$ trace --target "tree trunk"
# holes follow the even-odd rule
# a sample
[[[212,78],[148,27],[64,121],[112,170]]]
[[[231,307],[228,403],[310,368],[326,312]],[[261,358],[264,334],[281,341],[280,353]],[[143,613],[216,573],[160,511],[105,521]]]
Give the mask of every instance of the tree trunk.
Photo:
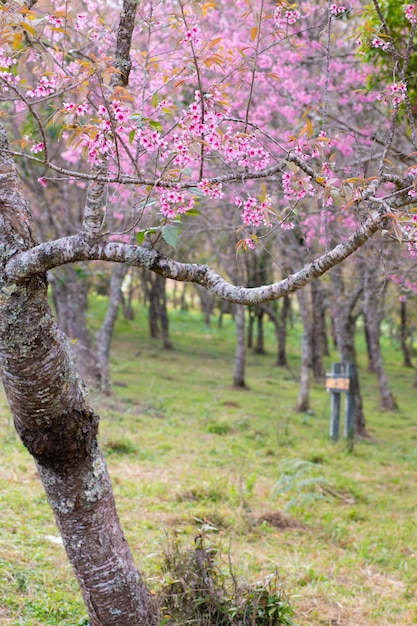
[[[307,293],[305,288],[297,291],[297,295],[303,327],[303,332],[301,344],[301,356],[300,379],[300,385],[298,398],[296,406],[296,410],[300,412],[307,411],[310,407],[309,393],[310,387],[310,371],[312,359],[311,342],[311,321],[307,299]]]
[[[122,305],[123,315],[126,320],[133,321],[135,317],[133,306],[133,300],[135,292],[135,286],[133,278],[132,271],[128,277],[128,283],[127,288],[125,293],[121,289],[121,301]],[[121,284],[123,285],[124,280]]]
[[[213,313],[215,300],[215,296],[207,291],[205,288],[198,285],[194,285],[199,297],[200,301],[201,310],[203,314],[204,318],[205,325],[210,328],[211,322],[211,316]]]
[[[366,425],[359,379],[355,346],[354,341],[357,316],[353,313],[362,291],[362,286],[359,286],[348,295],[345,294],[342,274],[340,268],[335,268],[331,274],[333,293],[332,309],[334,324],[334,330],[336,338],[340,361],[343,363],[351,363],[355,365],[355,378],[353,382],[354,394],[354,415],[355,433],[359,436],[366,437],[368,434],[366,429]]]
[[[100,383],[100,370],[87,326],[86,313],[88,309],[88,287],[84,273],[81,269],[69,265],[51,273],[52,297],[56,312],[58,325],[71,341],[71,346],[75,359],[78,372],[91,386],[98,387]]]
[[[378,310],[378,294],[379,290],[378,285],[372,276],[368,275],[365,285],[365,294],[364,303],[367,333],[370,356],[370,361],[377,378],[380,393],[381,407],[384,410],[396,410],[398,407],[391,391],[383,360],[380,343],[380,318]]]
[[[147,624],[150,596],[135,567],[118,520],[106,465],[98,449],[96,438],[98,417],[87,404],[83,386],[75,370],[69,344],[54,322],[47,300],[46,279],[37,276],[23,285],[13,286],[13,294],[6,295],[11,286],[3,285],[0,307],[0,360],[3,384],[12,412],[16,429],[26,447],[34,457],[50,504],[54,512],[67,554],[79,582],[92,626],[129,626]]]
[[[256,309],[256,323],[257,327],[256,344],[254,351],[258,354],[265,354],[264,341],[264,337],[263,318],[264,312],[261,307],[257,306]]]
[[[77,375],[69,342],[58,328],[48,304],[46,276],[41,274],[16,282],[9,280],[0,271],[0,373],[16,429],[24,444],[35,459],[39,473],[62,535],[64,545],[81,587],[91,626],[147,626],[152,624],[151,597],[134,564],[119,523],[106,466],[97,447],[98,417],[88,405],[84,386]],[[1,267],[13,256],[36,245],[31,232],[32,221],[28,205],[22,196],[13,161],[8,152],[7,140],[4,131],[0,131],[0,253]]]
[[[313,375],[316,382],[324,383],[326,374],[325,368],[323,362],[323,353],[324,337],[326,336],[325,321],[325,307],[324,302],[323,289],[319,280],[315,280],[311,282],[312,305],[312,317],[311,340],[311,354]]]
[[[239,388],[246,388],[245,379],[245,354],[246,350],[245,343],[245,306],[236,305],[235,310],[236,338],[235,367],[233,377],[233,386]]]
[[[291,305],[291,300],[287,295],[282,299],[282,303],[279,318],[279,325],[277,331],[277,366],[286,367],[288,363],[286,351],[287,331],[287,323]]]
[[[158,337],[161,330],[163,345],[164,349],[172,349],[172,346],[169,335],[169,322],[166,298],[166,279],[161,275],[157,274],[153,274],[147,270],[142,271],[142,282],[146,297],[149,303],[148,320],[149,320],[150,336],[154,338]]]
[[[365,343],[367,352],[368,364],[367,369],[369,373],[375,373],[374,354],[372,350],[370,334],[369,325],[366,315],[364,317],[364,329]]]
[[[401,299],[400,304],[400,338],[401,348],[403,356],[403,366],[409,368],[413,367],[411,357],[412,349],[411,351],[410,332],[408,327],[407,314],[407,300]]]
[[[247,339],[247,345],[248,349],[252,349],[253,347],[253,339],[254,331],[255,315],[254,308],[252,307],[248,307],[248,318]]]
[[[129,267],[122,264],[115,264],[112,272],[110,286],[109,300],[105,318],[99,331],[96,336],[97,358],[100,374],[100,384],[102,389],[106,394],[110,394],[111,388],[109,362],[110,346],[115,324],[117,319],[119,305],[122,300],[122,295],[121,288]]]

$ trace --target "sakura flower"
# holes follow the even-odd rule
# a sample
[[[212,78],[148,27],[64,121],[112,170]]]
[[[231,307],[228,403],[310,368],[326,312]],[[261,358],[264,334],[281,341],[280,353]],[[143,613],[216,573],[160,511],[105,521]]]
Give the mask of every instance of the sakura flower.
[[[48,15],[47,18],[48,23],[52,26],[56,28],[62,28],[64,24],[64,20],[60,17],[57,17],[53,15]]]
[[[82,13],[77,15],[76,24],[75,26],[76,30],[80,30],[84,29],[87,25],[87,15],[86,13]]]
[[[334,3],[330,5],[330,12],[333,16],[337,16],[342,14],[345,13],[347,9],[343,6]]]
[[[39,142],[41,143],[34,144],[31,148],[31,152],[36,153],[34,154],[39,153],[44,151],[45,146],[43,142]]]
[[[373,47],[378,48],[385,51],[389,48],[389,42],[385,41],[384,40],[380,38],[375,36],[372,40],[371,43]]]

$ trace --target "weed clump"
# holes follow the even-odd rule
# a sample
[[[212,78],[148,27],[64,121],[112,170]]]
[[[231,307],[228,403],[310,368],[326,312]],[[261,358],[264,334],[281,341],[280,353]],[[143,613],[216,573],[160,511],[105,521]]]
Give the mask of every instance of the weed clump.
[[[195,538],[193,547],[184,547],[177,536],[168,541],[163,563],[164,585],[160,596],[161,608],[161,625],[171,626],[183,624],[198,626],[294,626],[293,613],[275,575],[269,576],[267,580],[250,585],[238,581],[229,560],[228,572],[224,572],[219,564],[221,551],[218,545],[209,544],[203,528]]]

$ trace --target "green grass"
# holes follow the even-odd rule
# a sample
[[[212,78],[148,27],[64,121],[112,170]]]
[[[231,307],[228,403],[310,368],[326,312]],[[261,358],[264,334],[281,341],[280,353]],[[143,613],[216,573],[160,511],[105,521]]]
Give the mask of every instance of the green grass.
[[[290,329],[290,369],[277,369],[273,328],[266,326],[267,355],[248,353],[247,374],[248,391],[231,388],[234,351],[234,325],[227,317],[222,329],[205,327],[199,313],[171,311],[171,331],[174,351],[163,351],[158,340],[148,339],[145,311],[138,311],[134,322],[119,321],[112,354],[114,395],[107,399],[92,393],[92,402],[101,415],[100,440],[106,454],[123,525],[138,564],[156,589],[161,580],[161,555],[166,544],[166,534],[175,531],[191,541],[201,524],[211,525],[225,549],[225,567],[229,550],[239,576],[254,582],[277,570],[296,613],[296,622],[302,626],[330,626],[407,625],[417,623],[417,552],[415,474],[417,469],[417,429],[414,406],[413,372],[401,368],[397,346],[384,339],[387,368],[401,410],[391,414],[379,411],[377,384],[362,360],[360,370],[370,440],[356,441],[352,452],[343,439],[333,445],[329,440],[329,396],[320,385],[313,385],[311,396],[312,413],[301,414],[294,411],[299,386],[293,375],[299,368],[300,327]],[[72,626],[83,623],[85,615],[81,597],[61,545],[52,540],[58,534],[33,463],[12,429],[5,400],[0,401],[0,624]],[[97,300],[90,312],[92,326],[97,325],[104,302]],[[278,489],[271,495],[284,470],[288,472],[286,490]],[[296,474],[297,459],[304,462],[305,474]]]

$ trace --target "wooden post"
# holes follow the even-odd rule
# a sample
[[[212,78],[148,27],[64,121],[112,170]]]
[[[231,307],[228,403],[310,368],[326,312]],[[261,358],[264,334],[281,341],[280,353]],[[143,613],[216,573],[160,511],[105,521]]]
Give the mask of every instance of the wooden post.
[[[339,437],[340,423],[340,414],[341,394],[346,393],[344,435],[352,442],[354,435],[354,382],[355,366],[352,364],[332,363],[332,370],[330,374],[327,374],[326,381],[326,390],[331,393],[330,435],[333,441],[337,441]]]
[[[330,435],[333,441],[337,441],[339,439],[340,421],[340,406],[341,394],[337,392],[331,391],[331,406],[330,429]],[[336,378],[341,372],[341,363],[332,363],[332,377]]]
[[[347,363],[347,373],[349,377],[350,382],[350,386],[349,391],[346,395],[345,422],[345,426],[344,435],[349,441],[353,441],[354,437],[354,392],[355,370],[355,365],[351,363]]]

